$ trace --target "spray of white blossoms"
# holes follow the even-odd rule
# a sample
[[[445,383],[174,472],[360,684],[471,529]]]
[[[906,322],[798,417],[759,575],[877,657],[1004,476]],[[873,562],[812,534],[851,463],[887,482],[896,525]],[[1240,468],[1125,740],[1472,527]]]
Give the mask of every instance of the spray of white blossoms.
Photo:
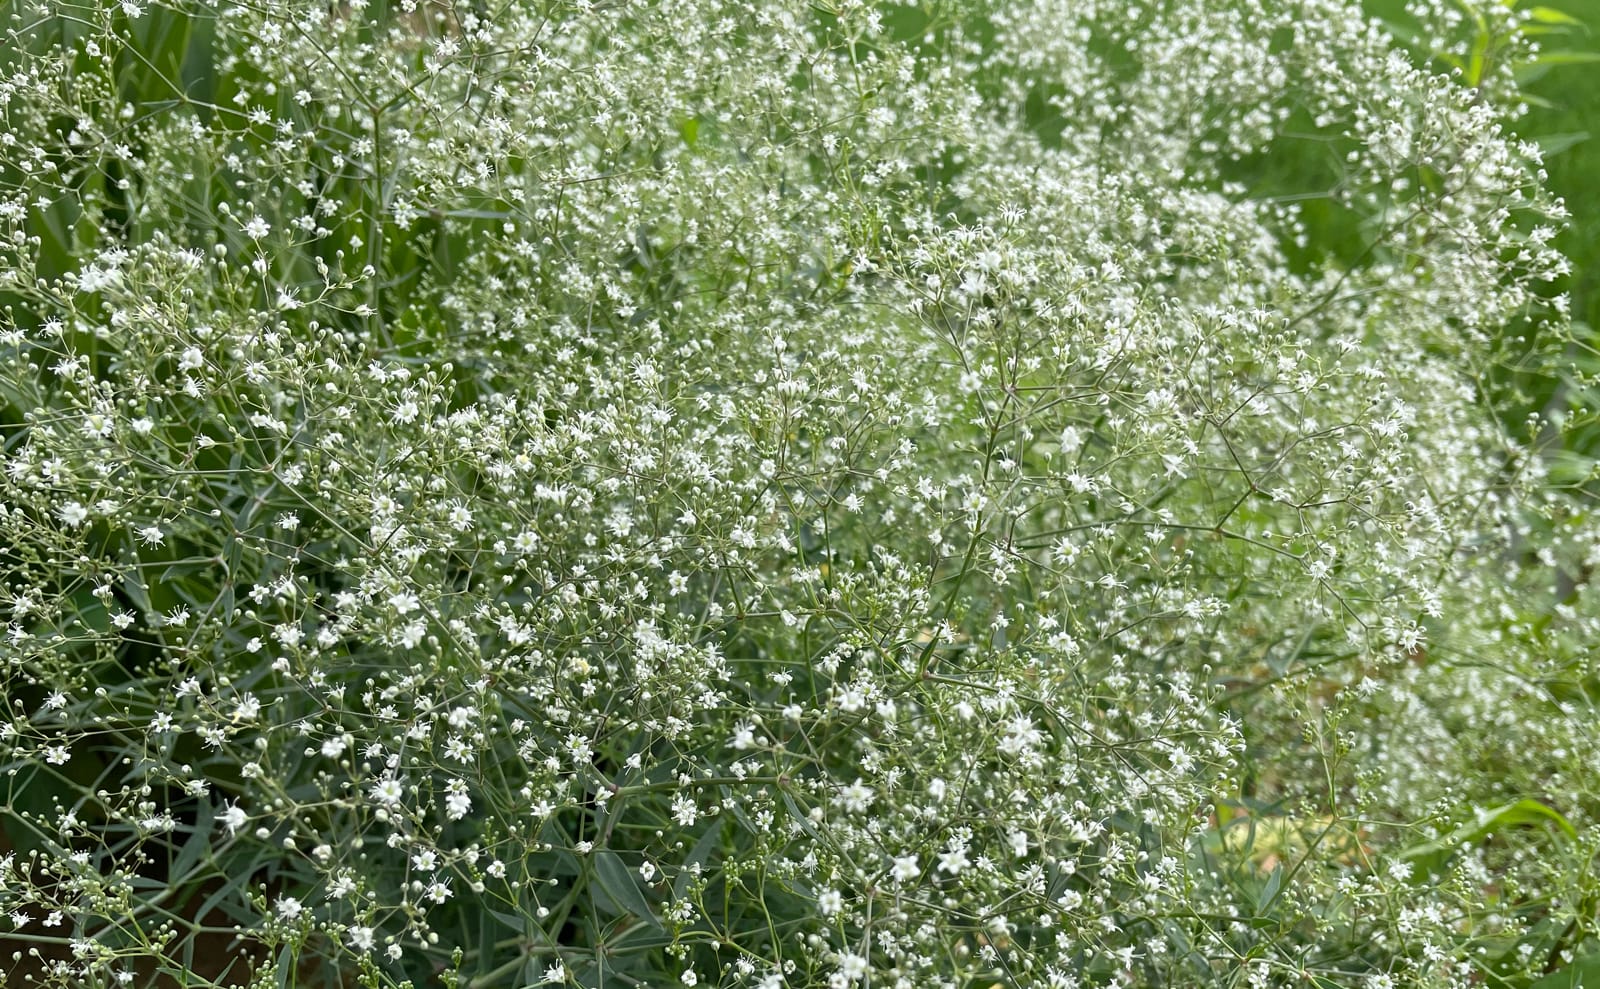
[[[1514,140],[1513,50],[1478,52],[1473,76],[1436,74],[1348,0],[1006,0],[928,3],[521,0],[0,2],[0,664],[0,971],[21,985],[762,987],[1522,986],[1578,963],[1596,946],[1594,677],[1596,526],[1546,468],[1557,416],[1516,417],[1513,371],[1562,346],[1558,206],[1540,192],[1537,148]],[[1412,9],[1425,49],[1472,57],[1471,27],[1521,16],[1487,1]]]

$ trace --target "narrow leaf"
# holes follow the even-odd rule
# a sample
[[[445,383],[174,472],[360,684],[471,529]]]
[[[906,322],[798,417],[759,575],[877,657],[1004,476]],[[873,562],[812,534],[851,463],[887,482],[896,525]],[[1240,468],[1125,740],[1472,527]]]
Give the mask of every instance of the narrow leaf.
[[[1600,62],[1600,51],[1557,50],[1542,53],[1530,63],[1536,65],[1561,65],[1590,64]]]
[[[1264,913],[1274,900],[1282,887],[1284,870],[1281,861],[1273,870],[1269,876],[1258,897],[1256,908],[1258,914]]]
[[[1542,24],[1584,27],[1583,22],[1557,9],[1545,6],[1539,6],[1528,9],[1528,14],[1533,21]]]
[[[628,912],[645,920],[658,928],[662,926],[652,910],[637,882],[633,873],[616,853],[609,850],[600,850],[594,853],[596,877],[604,891],[620,906]]]

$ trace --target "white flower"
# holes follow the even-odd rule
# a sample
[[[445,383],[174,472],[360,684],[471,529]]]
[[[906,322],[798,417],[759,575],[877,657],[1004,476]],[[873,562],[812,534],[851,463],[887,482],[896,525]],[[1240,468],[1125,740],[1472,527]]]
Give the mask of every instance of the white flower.
[[[897,880],[904,882],[915,880],[920,874],[920,868],[917,861],[918,856],[913,854],[895,858],[891,874]]]
[[[261,704],[259,699],[249,692],[238,699],[233,717],[234,723],[244,723],[252,721],[259,715]]]
[[[674,796],[672,807],[675,821],[682,827],[691,827],[698,821],[698,810],[693,799],[681,793]]]
[[[835,806],[841,806],[849,813],[864,813],[874,802],[875,792],[858,777],[855,781],[845,788],[834,800]]]
[[[293,897],[283,897],[276,903],[276,911],[281,920],[291,922],[298,918],[303,911],[303,906],[299,900]]]
[[[965,845],[952,843],[948,850],[940,854],[939,859],[938,869],[951,875],[958,874],[969,864]]]
[[[1020,830],[1015,830],[1007,834],[1014,858],[1022,858],[1028,855],[1029,841],[1026,833]]]
[[[825,916],[831,916],[839,912],[843,907],[843,898],[840,891],[829,889],[821,892],[818,897],[818,910]]]
[[[231,836],[247,823],[248,817],[242,809],[235,804],[229,803],[218,817],[219,821],[227,830]]]
[[[408,650],[416,648],[422,641],[426,633],[426,625],[420,618],[407,624],[402,630],[400,640],[402,646]]]
[[[396,806],[402,798],[404,790],[400,781],[391,777],[378,780],[372,786],[369,792],[372,799],[383,806]]]
[[[867,973],[869,965],[867,958],[857,954],[846,952],[840,956],[838,972],[847,982],[856,982],[863,978]]]
[[[549,966],[545,971],[542,981],[544,983],[558,983],[566,981],[566,973],[561,961],[556,961]]]

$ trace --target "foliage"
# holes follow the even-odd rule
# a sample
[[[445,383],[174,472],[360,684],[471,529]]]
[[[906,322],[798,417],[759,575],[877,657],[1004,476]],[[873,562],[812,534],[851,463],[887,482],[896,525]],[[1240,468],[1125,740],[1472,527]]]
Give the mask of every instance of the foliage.
[[[1412,3],[1410,42],[1343,0],[651,3],[0,0],[0,605],[7,613],[0,743],[0,893],[10,977],[46,985],[577,986],[1549,986],[1583,979],[1598,951],[1595,538],[1578,417],[1529,394],[1570,346],[1559,204],[1542,189],[1541,147],[1511,137],[1540,8]]]

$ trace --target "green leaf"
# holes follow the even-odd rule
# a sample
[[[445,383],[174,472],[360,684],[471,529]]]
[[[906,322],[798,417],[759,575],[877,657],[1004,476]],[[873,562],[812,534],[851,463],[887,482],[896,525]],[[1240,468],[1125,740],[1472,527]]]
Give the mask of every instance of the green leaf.
[[[673,936],[658,926],[653,928],[645,923],[630,928],[611,942],[609,946],[613,954],[620,956],[642,953],[653,949],[673,944]]]
[[[627,867],[616,853],[609,850],[599,850],[594,853],[596,878],[604,892],[629,913],[640,917],[658,928],[662,927],[639,886],[632,871]]]
[[[71,620],[64,623],[62,631],[69,636],[80,634],[84,630],[99,635],[109,634],[111,627],[108,613],[105,604],[86,587],[74,593],[71,599],[71,608],[65,613]]]
[[[786,791],[783,794],[783,800],[793,819],[807,835],[815,840],[822,840],[820,835],[814,826],[809,816],[800,806],[791,794]]]
[[[1538,143],[1546,159],[1567,150],[1589,139],[1591,135],[1586,131],[1551,134],[1539,138]]]
[[[292,944],[285,944],[280,952],[275,966],[276,984],[277,989],[287,989],[290,977],[295,971],[295,959]]]
[[[693,866],[697,865],[704,866],[719,843],[722,829],[720,820],[714,820],[692,848],[673,883],[673,899],[680,899],[686,894],[688,885],[693,876]]]
[[[1528,13],[1532,21],[1542,24],[1585,27],[1583,22],[1557,9],[1545,6],[1529,8]]]
[[[187,880],[191,871],[199,864],[202,856],[210,849],[214,816],[214,809],[208,800],[200,800],[197,810],[197,818],[189,837],[180,850],[168,872],[169,882],[181,882]]]
[[[1592,51],[1564,50],[1557,50],[1542,53],[1530,62],[1531,65],[1563,65],[1590,64],[1600,62],[1600,52]]]
[[[1600,989],[1600,953],[1593,953],[1575,960],[1572,965],[1546,976],[1531,984],[1530,989]]]
[[[1561,814],[1539,801],[1526,798],[1512,803],[1481,811],[1446,835],[1408,848],[1400,852],[1398,858],[1417,867],[1416,879],[1441,869],[1458,847],[1478,843],[1494,832],[1517,826],[1553,823],[1570,838],[1576,838],[1576,829]]]
[[[1272,903],[1282,887],[1284,871],[1281,861],[1272,871],[1257,898],[1256,910],[1257,914],[1263,914]]]

